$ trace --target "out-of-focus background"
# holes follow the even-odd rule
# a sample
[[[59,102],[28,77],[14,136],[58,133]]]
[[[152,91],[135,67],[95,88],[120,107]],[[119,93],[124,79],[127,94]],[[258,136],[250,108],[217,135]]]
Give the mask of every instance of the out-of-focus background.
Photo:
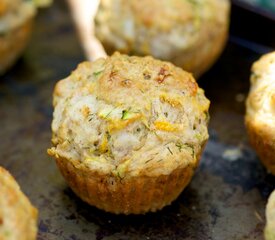
[[[66,1],[55,0],[51,7],[40,11],[35,22],[31,41],[23,55],[13,68],[0,78],[0,164],[14,175],[22,189],[39,210],[39,229],[38,240],[84,240],[88,239],[105,240],[147,239],[152,240],[167,239],[206,240],[251,239],[262,240],[265,221],[265,207],[267,198],[275,185],[275,178],[266,171],[248,142],[244,124],[245,99],[249,88],[249,79],[251,64],[263,54],[275,49],[275,22],[271,14],[251,8],[236,0],[232,8],[230,35],[226,48],[217,62],[199,81],[199,85],[204,88],[207,96],[211,101],[210,139],[203,156],[198,170],[191,183],[173,204],[156,213],[150,213],[143,216],[118,216],[106,213],[84,203],[71,191],[61,176],[54,162],[46,153],[46,149],[51,145],[52,93],[55,83],[59,80],[68,76],[78,63],[86,59],[81,42],[76,30],[69,6]],[[268,12],[275,4],[274,0],[261,0]]]
[[[275,11],[275,1],[271,0],[239,0],[242,1],[253,6],[260,7],[266,9],[266,10]]]

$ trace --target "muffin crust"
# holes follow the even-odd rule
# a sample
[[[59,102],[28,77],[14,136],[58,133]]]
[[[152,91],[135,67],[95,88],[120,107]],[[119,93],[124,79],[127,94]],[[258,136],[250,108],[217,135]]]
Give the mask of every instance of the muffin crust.
[[[37,232],[37,211],[31,204],[25,195],[21,192],[20,188],[14,178],[10,175],[11,174],[0,166],[0,240],[35,240]]]
[[[54,147],[48,150],[49,155],[54,156],[63,175],[67,180],[74,191],[83,199],[93,205],[111,212],[120,213],[140,213],[161,208],[175,199],[190,180],[194,170],[197,166],[202,149],[208,138],[207,126],[209,102],[204,96],[203,90],[198,87],[192,75],[169,63],[156,60],[151,57],[130,57],[117,53],[105,59],[100,59],[92,63],[86,62],[79,65],[72,75],[57,84],[54,91],[54,118],[52,124],[53,136],[52,140]],[[144,192],[136,191],[136,184],[140,181],[151,187],[153,197],[148,203],[144,203],[146,196],[140,197]],[[120,207],[104,194],[111,194],[114,201],[119,199],[121,203]],[[159,180],[164,186],[163,190],[156,190]],[[135,206],[134,199],[141,199],[138,204],[142,205]],[[165,188],[174,194],[165,194]],[[163,198],[159,197],[154,191],[159,191]],[[106,201],[100,201],[102,193]],[[172,190],[169,184],[177,187]]]

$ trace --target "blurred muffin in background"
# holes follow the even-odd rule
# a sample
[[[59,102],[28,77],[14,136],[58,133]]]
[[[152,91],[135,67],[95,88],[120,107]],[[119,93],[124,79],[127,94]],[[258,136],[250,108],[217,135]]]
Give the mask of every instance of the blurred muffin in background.
[[[47,152],[55,158],[58,166],[62,174],[75,193],[88,203],[101,209],[118,214],[139,214],[160,209],[174,201],[190,181],[199,162],[201,154],[208,139],[208,110],[210,102],[204,95],[203,90],[199,88],[192,75],[186,72],[170,63],[157,60],[150,57],[131,57],[117,53],[109,57],[91,62],[82,63],[69,77],[57,83],[54,92],[54,116],[52,124],[53,135],[52,139],[53,147]]]
[[[0,240],[35,240],[37,233],[37,211],[31,204],[27,197],[21,191],[19,186],[13,177],[4,168],[0,167]]]
[[[275,52],[265,55],[253,64],[250,82],[251,82],[250,91],[246,103],[246,111],[245,122],[250,142],[252,146],[253,146],[262,162],[269,171],[275,176],[275,105]]]
[[[211,67],[222,51],[227,39],[229,23],[230,4],[230,0],[128,0],[101,0],[101,2],[95,20],[95,33],[97,37],[102,43],[108,54],[112,54],[116,50],[124,53],[143,56],[150,55],[160,59],[170,61],[176,65],[192,73],[198,77]]]
[[[33,0],[0,0],[0,74],[3,74],[6,70],[12,66],[21,54],[25,48],[29,39],[32,27],[33,19],[36,13],[36,6],[47,6],[50,2],[49,0],[45,1]]]
[[[15,10],[18,6],[22,0],[1,0],[0,3],[0,16],[1,16],[8,12]]]
[[[264,234],[266,240],[275,240],[275,189],[271,194],[268,200],[267,206],[266,209],[266,225]]]

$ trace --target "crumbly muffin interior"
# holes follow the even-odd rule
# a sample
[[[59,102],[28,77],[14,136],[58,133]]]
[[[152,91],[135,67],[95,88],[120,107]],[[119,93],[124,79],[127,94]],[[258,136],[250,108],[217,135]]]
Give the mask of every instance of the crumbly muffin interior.
[[[209,137],[207,129],[209,101],[205,98],[203,90],[198,87],[192,75],[169,63],[156,60],[150,57],[141,58],[137,57],[130,57],[116,53],[112,56],[105,59],[99,59],[92,63],[82,63],[72,75],[57,84],[54,93],[54,118],[52,124],[53,136],[52,140],[54,147],[49,150],[49,154],[63,157],[80,161],[91,168],[106,172],[114,172],[122,176],[126,169],[137,174],[145,168],[152,173],[157,173],[161,170],[165,175],[180,165],[184,166],[195,163],[203,145]]]

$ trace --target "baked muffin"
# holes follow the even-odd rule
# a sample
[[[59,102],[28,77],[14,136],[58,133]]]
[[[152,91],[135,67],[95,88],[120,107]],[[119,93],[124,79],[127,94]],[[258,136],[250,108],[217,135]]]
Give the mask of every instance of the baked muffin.
[[[275,240],[275,191],[272,191],[274,192],[270,195],[266,209],[266,225],[264,234],[266,240]]]
[[[10,11],[14,11],[20,4],[22,0],[1,0],[0,3],[0,17]]]
[[[14,0],[0,0],[0,74],[7,70],[17,59],[21,54],[25,47],[28,41],[31,31],[32,21],[36,10],[35,6],[32,1]]]
[[[34,16],[35,16],[37,7],[44,7],[48,6],[51,2],[51,0],[0,0],[0,74],[3,74],[7,69],[11,67],[22,53],[26,46],[28,42],[30,35]]]
[[[97,37],[102,43],[109,55],[116,50],[124,53],[144,56],[151,55],[160,59],[169,61],[198,77],[211,67],[218,57],[223,49],[227,39],[229,22],[230,0],[129,0],[101,0],[100,5],[95,20],[95,33]]]
[[[54,147],[48,150],[49,154],[54,157],[61,172],[74,192],[87,203],[109,212],[128,214],[138,214],[157,210],[172,202],[181,192],[189,182],[198,164],[204,146],[208,138],[208,132],[207,128],[209,101],[205,98],[203,90],[199,88],[192,75],[169,63],[156,60],[151,57],[131,57],[116,53],[110,57],[99,59],[94,62],[84,62],[67,78],[57,83],[54,92],[54,110],[52,126],[53,135],[52,140]]]
[[[15,180],[10,174],[10,173],[1,167],[0,168],[0,240],[32,240],[36,239],[37,229],[37,210],[33,207],[28,199],[21,191],[19,186]]]
[[[275,174],[275,123],[275,78],[274,80],[275,72],[275,52],[263,56],[260,60],[253,64],[251,78],[251,86],[249,94],[246,103],[246,114],[245,121],[248,133],[249,138],[252,145],[255,149],[261,160],[267,169],[273,174]]]

